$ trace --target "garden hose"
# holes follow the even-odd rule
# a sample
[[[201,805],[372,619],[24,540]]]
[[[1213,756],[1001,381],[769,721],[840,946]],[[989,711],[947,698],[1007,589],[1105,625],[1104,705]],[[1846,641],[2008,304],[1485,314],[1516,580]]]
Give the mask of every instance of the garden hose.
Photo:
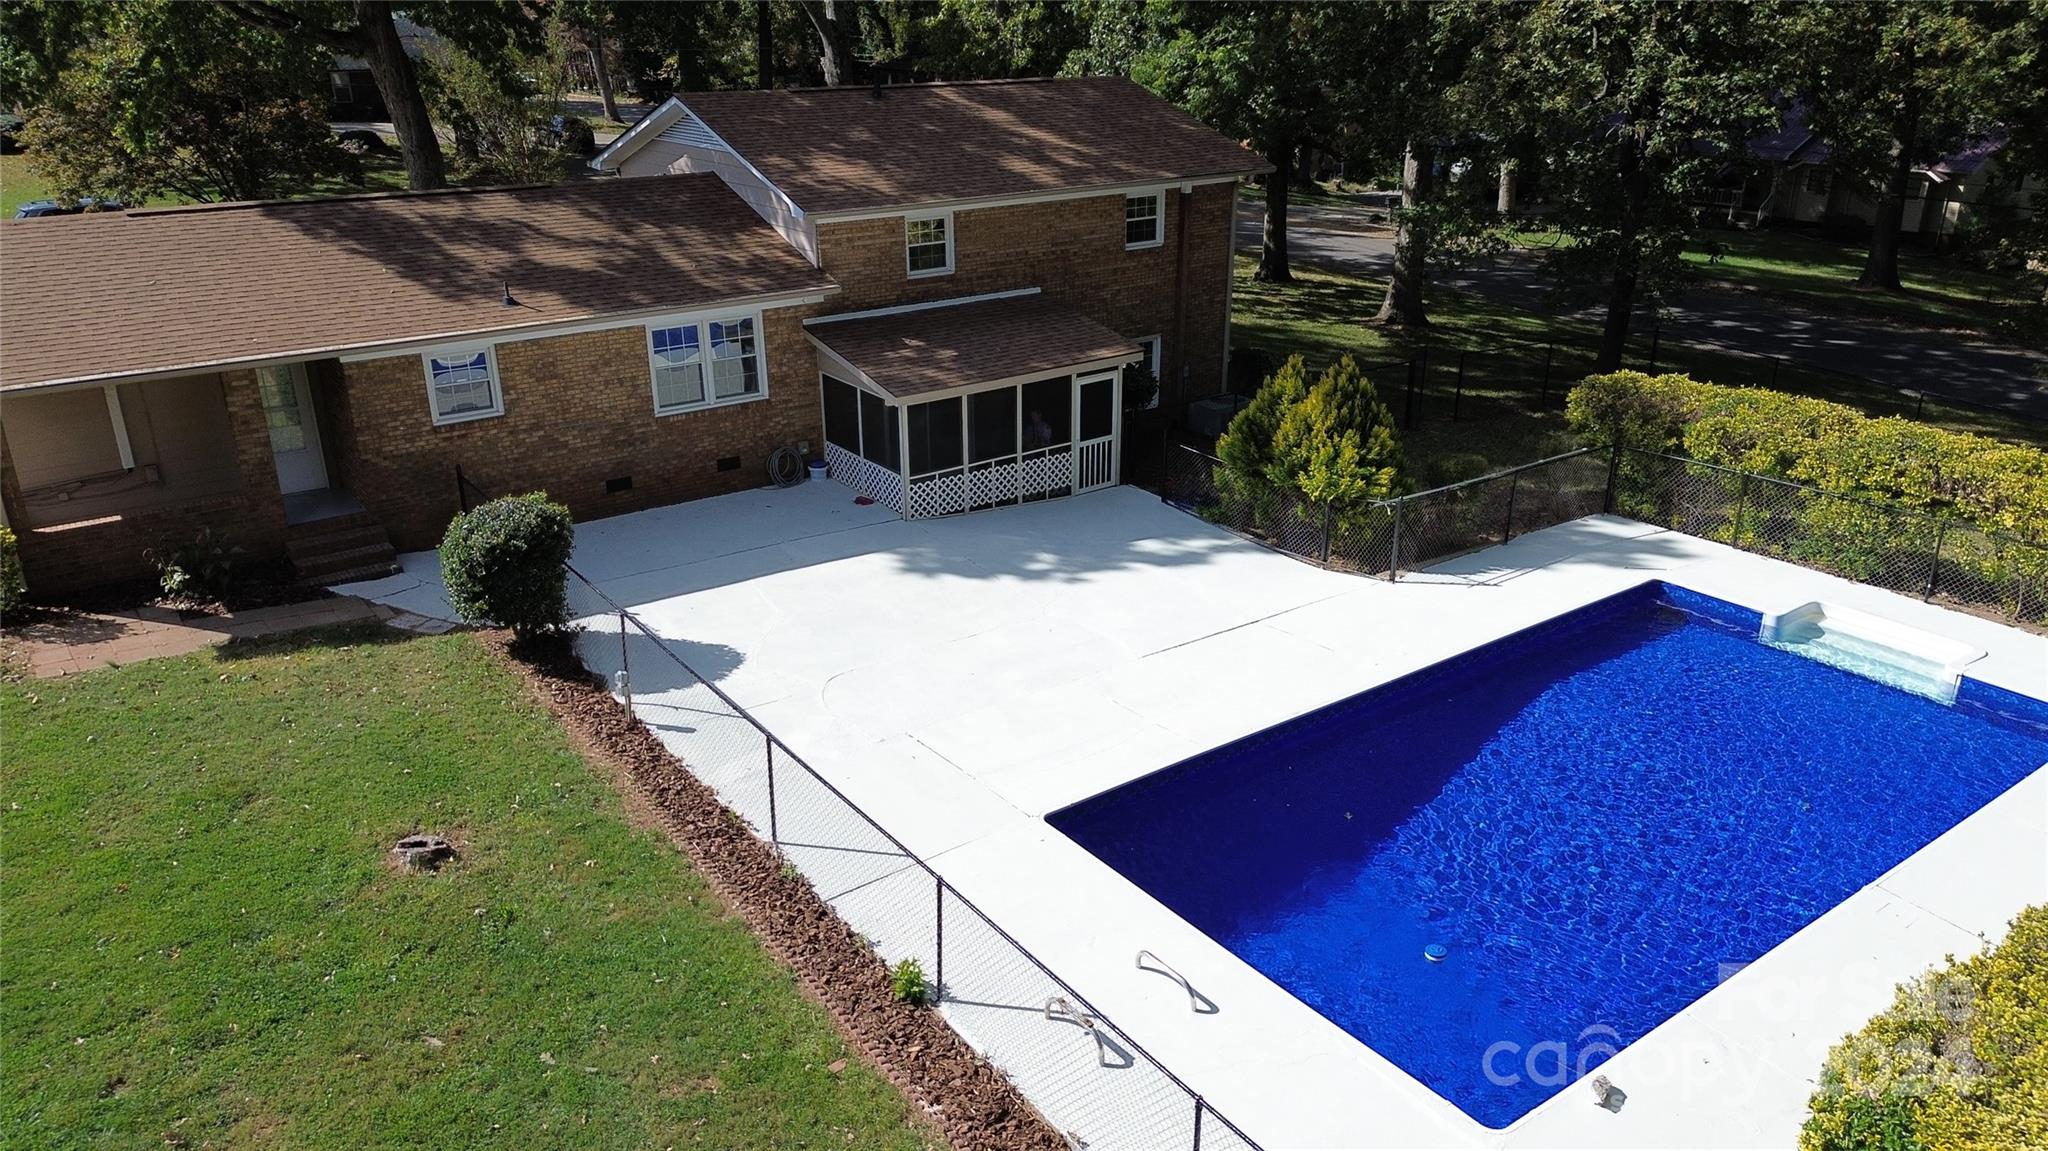
[[[774,450],[768,458],[767,467],[770,481],[779,488],[788,488],[804,481],[807,477],[806,465],[800,453],[787,445]]]

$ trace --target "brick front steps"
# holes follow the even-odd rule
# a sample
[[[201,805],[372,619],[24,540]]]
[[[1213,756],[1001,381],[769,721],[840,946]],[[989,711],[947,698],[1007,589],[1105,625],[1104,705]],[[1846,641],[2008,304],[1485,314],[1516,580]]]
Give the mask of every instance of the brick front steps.
[[[398,570],[395,551],[382,523],[365,511],[291,525],[287,530],[286,550],[301,583],[322,585],[380,578]]]

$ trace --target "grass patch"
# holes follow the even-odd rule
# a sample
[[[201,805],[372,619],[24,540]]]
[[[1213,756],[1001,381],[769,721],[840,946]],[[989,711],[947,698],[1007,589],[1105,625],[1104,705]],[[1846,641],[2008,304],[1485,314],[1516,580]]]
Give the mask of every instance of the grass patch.
[[[1386,282],[1296,263],[1291,284],[1273,285],[1255,281],[1256,260],[1241,255],[1234,264],[1232,344],[1262,349],[1277,359],[1299,350],[1314,369],[1347,352],[1364,363],[1408,359],[1428,350],[1420,390],[1410,405],[1404,368],[1384,368],[1369,373],[1399,420],[1410,475],[1420,483],[1436,485],[1531,461],[1580,445],[1562,418],[1562,393],[1591,370],[1600,334],[1591,323],[1521,310],[1473,293],[1433,284],[1428,295],[1432,324],[1427,334],[1383,330],[1369,323],[1385,290]],[[1803,366],[1664,343],[1657,346],[1657,370],[1686,372],[1705,382],[1761,386],[1848,403],[1875,414],[1909,415],[1939,427],[2037,445],[2043,441],[2042,425],[1990,412],[1931,403],[1921,410],[1899,392]],[[1643,330],[1635,335],[1625,367],[1648,367],[1651,335]]]
[[[6,865],[0,880],[0,1004],[0,1142],[10,1146],[503,1146],[927,1147],[934,1142],[892,1087],[850,1054],[829,1021],[662,837],[629,824],[618,794],[572,749],[562,731],[472,636],[412,639],[372,626],[92,673],[64,681],[0,685]],[[463,856],[438,874],[404,875],[385,865],[390,842],[415,828],[451,835]]]
[[[17,208],[28,201],[50,198],[51,193],[47,182],[29,167],[27,155],[20,153],[0,154],[0,218],[11,219]]]

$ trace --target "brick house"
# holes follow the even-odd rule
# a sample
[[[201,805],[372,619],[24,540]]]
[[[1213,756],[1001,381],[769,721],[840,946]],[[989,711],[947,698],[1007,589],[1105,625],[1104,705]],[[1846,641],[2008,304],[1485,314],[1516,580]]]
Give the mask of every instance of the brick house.
[[[302,578],[328,582],[386,571],[395,551],[434,547],[458,503],[456,468],[487,490],[546,490],[582,520],[760,485],[767,456],[783,445],[830,461],[834,478],[906,515],[947,514],[1117,483],[1125,380],[1158,377],[1168,403],[1221,390],[1227,344],[1233,183],[1264,164],[1127,81],[1085,80],[694,94],[662,106],[592,163],[625,176],[551,186],[132,211],[0,224],[0,507],[19,537],[33,595],[147,575],[144,549],[215,528],[253,555],[290,555]]]

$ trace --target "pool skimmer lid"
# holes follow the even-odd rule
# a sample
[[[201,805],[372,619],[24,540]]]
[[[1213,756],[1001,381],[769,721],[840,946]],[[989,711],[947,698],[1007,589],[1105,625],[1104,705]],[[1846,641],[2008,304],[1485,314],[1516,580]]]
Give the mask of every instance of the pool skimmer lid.
[[[1447,958],[1448,950],[1443,944],[1433,943],[1426,946],[1423,951],[1424,956],[1429,962],[1436,963],[1442,962]]]

